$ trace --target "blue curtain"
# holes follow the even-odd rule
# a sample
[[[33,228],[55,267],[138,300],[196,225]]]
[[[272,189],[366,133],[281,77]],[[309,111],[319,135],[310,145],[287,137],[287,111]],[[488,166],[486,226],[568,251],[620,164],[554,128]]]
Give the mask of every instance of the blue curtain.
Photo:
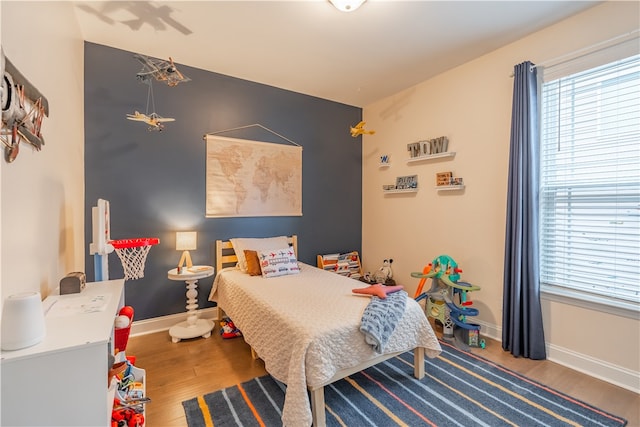
[[[506,228],[503,297],[502,342],[503,349],[511,352],[514,356],[535,359],[545,359],[546,355],[540,299],[539,271],[538,267],[539,257],[538,225],[539,207],[538,195],[539,187],[539,157],[537,73],[534,65],[527,61],[515,66],[509,165]]]

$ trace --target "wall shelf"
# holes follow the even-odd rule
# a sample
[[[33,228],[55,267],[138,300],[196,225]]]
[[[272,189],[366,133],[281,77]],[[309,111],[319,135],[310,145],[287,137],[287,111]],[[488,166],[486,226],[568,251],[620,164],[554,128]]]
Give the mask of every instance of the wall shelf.
[[[386,194],[408,193],[414,193],[418,191],[418,189],[416,188],[411,188],[409,189],[401,189],[387,190],[383,190],[383,193]]]
[[[389,163],[379,163],[379,169],[386,169],[390,167],[392,165]]]
[[[439,191],[452,191],[461,190],[465,188],[465,185],[463,184],[461,185],[456,185],[438,186],[434,187]]]
[[[456,153],[457,152],[444,152],[442,153],[441,153],[426,155],[419,156],[407,159],[407,164],[424,161],[445,158],[454,157]]]

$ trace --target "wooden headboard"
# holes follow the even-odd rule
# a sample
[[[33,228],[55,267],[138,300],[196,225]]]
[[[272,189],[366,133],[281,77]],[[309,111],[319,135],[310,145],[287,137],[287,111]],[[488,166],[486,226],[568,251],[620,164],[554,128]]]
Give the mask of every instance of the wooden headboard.
[[[216,240],[216,250],[215,254],[216,260],[216,272],[222,271],[222,268],[235,266],[238,260],[230,241]],[[293,247],[296,257],[298,253],[297,240],[297,235],[293,235],[288,237],[289,246]]]

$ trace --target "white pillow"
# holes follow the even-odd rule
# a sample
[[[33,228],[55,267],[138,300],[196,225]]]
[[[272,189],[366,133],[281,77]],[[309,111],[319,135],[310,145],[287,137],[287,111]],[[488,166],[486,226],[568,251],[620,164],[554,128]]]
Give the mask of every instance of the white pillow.
[[[274,277],[299,273],[300,269],[295,254],[294,249],[289,247],[285,248],[257,251],[263,278]]]
[[[238,259],[238,266],[240,270],[246,273],[248,273],[244,250],[253,250],[257,252],[268,249],[275,248],[284,248],[288,247],[288,240],[287,236],[278,236],[280,237],[260,238],[236,238],[230,239],[236,255]]]

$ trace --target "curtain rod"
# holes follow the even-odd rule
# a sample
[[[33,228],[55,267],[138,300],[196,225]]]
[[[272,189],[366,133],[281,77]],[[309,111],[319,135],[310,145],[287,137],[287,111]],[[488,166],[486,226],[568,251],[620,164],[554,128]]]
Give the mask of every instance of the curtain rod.
[[[623,39],[632,39],[634,35],[637,35],[640,31],[636,29],[627,33],[619,35],[609,39],[563,55],[540,63],[533,66],[534,67],[542,67],[548,64],[558,65],[567,61],[563,58],[570,57],[566,60],[571,60],[579,57],[587,53],[590,53],[598,51],[602,49],[622,43],[629,40],[620,40]]]
[[[565,54],[558,57],[547,60],[537,64],[532,65],[532,68],[543,67],[549,64],[558,65],[563,63],[580,57],[589,53],[596,52],[605,48],[620,44],[637,37],[640,30],[637,29],[611,38]],[[510,76],[510,78],[514,76],[513,71]]]
[[[301,147],[301,145],[289,139],[270,129],[260,124],[251,124],[247,125],[228,129],[212,132],[206,133],[203,137],[206,141],[206,136],[211,135],[215,135],[219,134],[243,129],[257,126],[275,135],[296,146]]]

